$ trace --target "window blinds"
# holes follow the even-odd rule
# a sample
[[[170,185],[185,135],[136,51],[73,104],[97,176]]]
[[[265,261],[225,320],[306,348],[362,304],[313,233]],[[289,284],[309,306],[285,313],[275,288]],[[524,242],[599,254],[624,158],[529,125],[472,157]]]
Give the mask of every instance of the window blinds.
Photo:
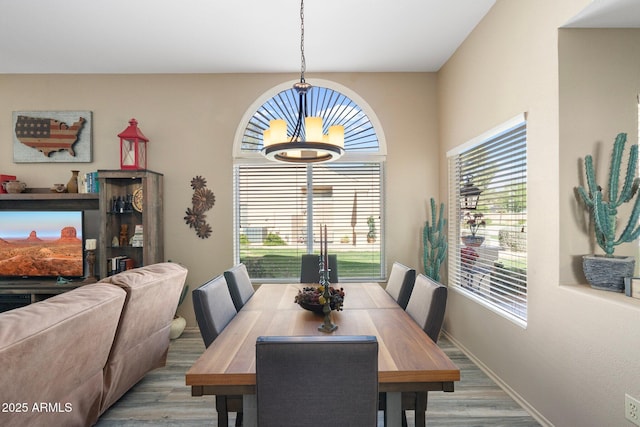
[[[331,163],[319,165],[235,165],[235,247],[236,261],[245,263],[253,279],[299,279],[301,255],[305,253],[319,253],[319,227],[326,224],[328,232],[328,252],[337,254],[340,280],[352,279],[378,279],[383,276],[381,243],[383,236],[382,205],[382,163]]]
[[[460,151],[449,155],[449,219],[449,284],[480,303],[520,323],[526,322],[527,314],[527,219],[526,206],[527,156],[526,121],[517,119],[516,124],[512,121],[472,144],[468,144]],[[482,190],[476,210],[465,210],[461,208],[461,190],[468,182]],[[479,224],[476,235],[484,239],[481,245],[463,242],[464,236],[471,234],[470,221]]]

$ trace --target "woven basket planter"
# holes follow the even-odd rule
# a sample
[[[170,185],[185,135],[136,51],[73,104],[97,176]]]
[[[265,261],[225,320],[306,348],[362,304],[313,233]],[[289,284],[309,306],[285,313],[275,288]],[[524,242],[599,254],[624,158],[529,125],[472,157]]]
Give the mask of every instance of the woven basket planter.
[[[635,269],[635,257],[607,257],[600,255],[585,255],[583,258],[583,269],[586,279],[592,288],[616,292],[623,292],[625,287],[624,280],[627,277],[633,277]]]

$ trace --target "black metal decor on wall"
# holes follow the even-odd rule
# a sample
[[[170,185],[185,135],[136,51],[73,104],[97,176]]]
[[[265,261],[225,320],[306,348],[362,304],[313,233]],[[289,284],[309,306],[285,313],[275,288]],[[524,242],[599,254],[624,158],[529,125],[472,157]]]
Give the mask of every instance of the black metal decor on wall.
[[[212,230],[210,225],[206,221],[206,216],[204,213],[212,208],[215,203],[215,196],[213,192],[206,187],[207,182],[206,179],[200,176],[195,176],[191,181],[190,185],[194,191],[192,198],[192,207],[186,210],[184,220],[189,227],[194,229],[198,237],[202,239],[210,237]]]

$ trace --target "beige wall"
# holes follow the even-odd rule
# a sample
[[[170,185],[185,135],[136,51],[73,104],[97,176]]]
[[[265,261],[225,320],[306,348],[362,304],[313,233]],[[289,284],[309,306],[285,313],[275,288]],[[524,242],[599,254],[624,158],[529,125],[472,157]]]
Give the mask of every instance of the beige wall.
[[[145,135],[150,139],[148,168],[165,174],[165,257],[189,268],[188,284],[193,289],[233,264],[232,151],[235,132],[244,113],[255,100],[268,90],[284,82],[297,79],[296,75],[244,75],[0,75],[0,173],[16,175],[31,187],[47,187],[56,182],[67,182],[72,168],[83,171],[119,168],[119,141],[117,134],[125,128],[129,119],[135,117]],[[319,74],[306,77],[335,81],[359,94],[375,112],[383,128],[387,143],[386,194],[387,264],[396,261],[418,266],[420,259],[420,230],[427,217],[427,200],[438,192],[436,74],[406,73],[401,74]],[[12,149],[12,110],[89,110],[93,112],[93,162],[76,164],[14,164]],[[207,214],[213,231],[210,239],[200,239],[183,223],[184,211],[191,203],[190,179],[197,175],[205,177],[216,198],[215,206]],[[190,297],[180,309],[192,327],[196,325]]]
[[[561,218],[567,218],[561,229],[560,253],[566,262],[561,263],[560,281],[564,284],[585,282],[581,266],[581,256],[592,252],[603,253],[593,239],[593,231],[588,229],[588,216],[571,190],[578,185],[586,186],[582,160],[588,154],[593,154],[598,184],[607,186],[611,148],[616,135],[621,132],[627,133],[627,155],[630,144],[638,142],[638,95],[640,91],[640,29],[562,29],[559,34],[560,66],[560,156],[564,159],[574,159],[573,163],[560,170],[560,186],[562,190],[560,197]],[[638,256],[638,241],[616,246],[616,255]],[[626,224],[631,203],[620,208],[620,219]]]
[[[640,312],[640,301],[577,284],[577,278],[561,283],[560,272],[571,271],[572,255],[587,252],[588,244],[567,241],[583,242],[587,237],[575,231],[575,217],[567,207],[572,187],[576,185],[578,158],[589,152],[597,141],[611,142],[617,130],[627,125],[626,121],[615,115],[606,115],[607,120],[622,122],[615,124],[591,124],[603,132],[589,135],[592,142],[573,137],[559,137],[565,117],[559,113],[559,90],[558,55],[558,28],[589,4],[588,0],[498,0],[490,12],[438,74],[441,164],[445,164],[444,152],[523,111],[528,113],[528,211],[529,217],[528,240],[528,326],[524,329],[483,308],[456,292],[450,293],[444,329],[482,365],[488,369],[545,422],[558,426],[583,426],[628,425],[624,418],[624,393],[640,397],[640,364],[637,357],[640,335],[635,331]],[[440,195],[446,195],[446,171],[442,168],[440,174]],[[598,118],[584,117],[570,124],[575,128]],[[616,45],[607,45],[606,49],[615,50]]]

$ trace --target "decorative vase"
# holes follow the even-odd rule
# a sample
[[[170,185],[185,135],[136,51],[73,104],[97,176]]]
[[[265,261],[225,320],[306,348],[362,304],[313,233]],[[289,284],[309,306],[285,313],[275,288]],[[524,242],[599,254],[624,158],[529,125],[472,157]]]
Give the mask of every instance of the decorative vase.
[[[597,289],[615,292],[623,292],[625,287],[624,280],[627,277],[633,277],[635,269],[635,257],[619,257],[621,256],[608,257],[601,255],[585,255],[583,258],[583,270],[586,278],[591,287]]]
[[[78,175],[79,171],[77,170],[72,170],[72,175],[70,179],[67,184],[67,192],[70,193],[78,193]]]
[[[466,246],[473,247],[477,247],[481,246],[484,241],[484,236],[468,235],[464,235],[460,237],[462,241]]]
[[[179,316],[174,317],[174,318],[171,323],[170,330],[170,339],[176,339],[180,337],[184,330],[186,326],[186,318]]]

